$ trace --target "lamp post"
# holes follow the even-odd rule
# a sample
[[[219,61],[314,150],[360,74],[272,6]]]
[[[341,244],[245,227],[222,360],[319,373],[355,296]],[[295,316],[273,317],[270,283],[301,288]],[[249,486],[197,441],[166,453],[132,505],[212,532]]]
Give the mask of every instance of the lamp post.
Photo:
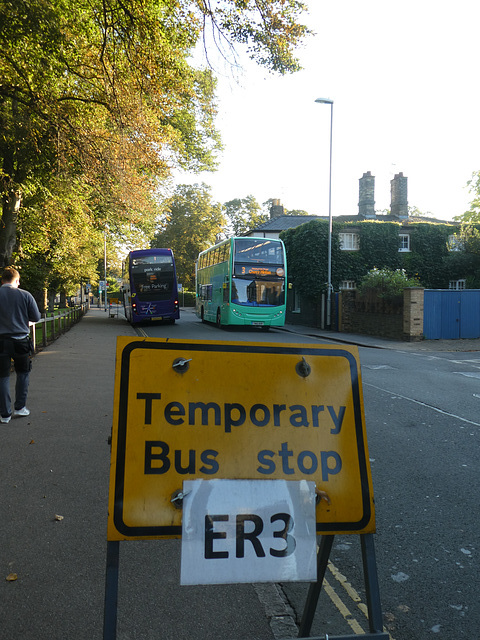
[[[328,211],[329,221],[328,244],[328,255],[327,278],[327,298],[326,321],[326,328],[330,330],[331,328],[331,306],[332,284],[332,217],[331,202],[332,180],[332,145],[333,123],[333,100],[326,98],[319,98],[314,101],[321,104],[329,104],[331,108],[330,131],[330,159],[329,182],[329,202]]]
[[[105,280],[104,281],[105,285],[104,294],[104,311],[107,312],[108,305],[107,290],[107,239],[106,232],[107,230],[105,226],[104,233],[104,276]]]

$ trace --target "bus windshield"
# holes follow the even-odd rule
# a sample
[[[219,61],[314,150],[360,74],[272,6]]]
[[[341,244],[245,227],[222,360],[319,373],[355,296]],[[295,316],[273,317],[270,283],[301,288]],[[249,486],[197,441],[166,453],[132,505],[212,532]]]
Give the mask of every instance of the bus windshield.
[[[284,284],[283,280],[271,281],[240,278],[234,277],[232,281],[232,292],[231,296],[232,302],[239,305],[258,306],[278,306],[284,304]]]
[[[137,298],[141,301],[150,301],[170,299],[174,284],[174,266],[171,256],[165,255],[152,255],[132,258],[131,273],[134,288]]]
[[[278,241],[266,239],[241,238],[235,240],[234,258],[231,300],[236,304],[250,306],[279,306],[284,304],[284,253],[282,244]]]

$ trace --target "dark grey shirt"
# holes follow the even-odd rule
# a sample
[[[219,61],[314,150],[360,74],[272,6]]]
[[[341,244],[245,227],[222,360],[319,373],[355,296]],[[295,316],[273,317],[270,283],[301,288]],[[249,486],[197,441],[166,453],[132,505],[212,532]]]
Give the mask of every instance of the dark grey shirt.
[[[34,298],[29,292],[15,287],[11,284],[7,283],[0,286],[0,337],[20,339],[29,336],[29,322],[38,322],[41,316]]]

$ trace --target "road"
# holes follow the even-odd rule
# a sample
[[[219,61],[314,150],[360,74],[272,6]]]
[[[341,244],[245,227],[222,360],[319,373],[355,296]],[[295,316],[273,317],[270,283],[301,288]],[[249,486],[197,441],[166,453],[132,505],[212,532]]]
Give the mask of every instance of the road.
[[[480,353],[430,353],[360,347],[366,422],[376,504],[377,533],[375,539],[379,580],[385,627],[393,640],[426,640],[430,638],[462,638],[474,640],[480,638],[480,610],[478,588],[480,536],[478,525],[478,460],[480,425]],[[358,536],[336,536],[327,577],[327,585],[321,596],[312,635],[359,633],[368,629],[364,613],[365,596]],[[272,330],[266,333],[235,328],[225,331],[199,321],[191,311],[185,311],[175,326],[143,326],[138,331],[149,336],[187,339],[295,343],[319,342],[314,338],[286,331]],[[283,591],[298,617],[303,609],[307,584],[282,584]]]

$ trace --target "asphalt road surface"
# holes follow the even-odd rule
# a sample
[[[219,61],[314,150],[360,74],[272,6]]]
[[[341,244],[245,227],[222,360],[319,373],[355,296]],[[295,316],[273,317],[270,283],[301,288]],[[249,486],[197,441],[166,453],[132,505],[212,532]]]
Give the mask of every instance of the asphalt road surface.
[[[480,412],[480,352],[460,353],[415,351],[410,344],[407,349],[379,349],[359,348],[370,459],[376,503],[377,533],[375,537],[379,581],[385,628],[394,640],[426,640],[430,638],[463,638],[473,640],[480,638],[480,608],[478,596],[480,535],[478,525],[478,467]],[[339,614],[342,620],[341,633],[360,633],[368,630],[365,614],[365,593],[358,536],[341,535],[335,538],[324,590],[321,595],[312,634],[338,633]],[[237,340],[289,343],[311,343],[319,340],[296,332],[272,330],[267,333],[236,328],[225,331],[201,322],[188,310],[175,327],[142,328],[152,336],[172,336],[211,340]],[[302,612],[308,584],[284,583],[281,587],[298,620]]]

